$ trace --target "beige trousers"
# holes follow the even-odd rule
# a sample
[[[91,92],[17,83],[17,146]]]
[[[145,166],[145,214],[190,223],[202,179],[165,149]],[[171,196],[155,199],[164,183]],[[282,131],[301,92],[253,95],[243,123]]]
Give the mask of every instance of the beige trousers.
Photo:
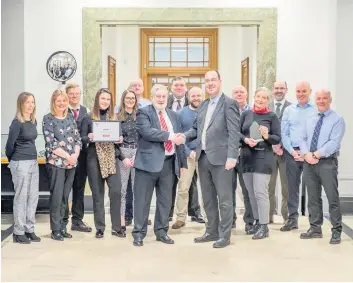
[[[184,175],[179,179],[176,200],[176,210],[177,220],[184,222],[186,221],[188,204],[189,198],[189,189],[196,169],[198,175],[198,167],[196,162],[188,156],[187,161],[188,168]],[[200,188],[199,179],[197,182],[197,187],[199,198],[201,213],[206,223],[207,221],[206,214],[204,208],[202,197],[202,193]]]

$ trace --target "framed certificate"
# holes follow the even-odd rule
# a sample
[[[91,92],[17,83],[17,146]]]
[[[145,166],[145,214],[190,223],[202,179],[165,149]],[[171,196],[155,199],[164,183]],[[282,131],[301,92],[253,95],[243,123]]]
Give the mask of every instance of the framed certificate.
[[[93,142],[115,142],[119,141],[120,133],[120,122],[116,121],[111,121],[93,120],[92,123],[93,138]]]

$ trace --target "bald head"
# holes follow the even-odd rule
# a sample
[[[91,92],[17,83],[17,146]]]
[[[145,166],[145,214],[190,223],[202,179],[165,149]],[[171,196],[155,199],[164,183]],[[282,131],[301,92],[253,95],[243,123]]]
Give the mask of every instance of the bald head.
[[[143,82],[142,79],[138,78],[130,82],[129,87],[128,89],[134,92],[135,92],[136,95],[138,99],[139,99],[142,94],[144,90]]]
[[[312,91],[310,86],[309,82],[305,81],[301,81],[296,84],[296,95],[298,102],[301,106],[305,106],[309,101],[309,97],[310,97]]]
[[[201,103],[202,101],[202,89],[198,87],[193,87],[189,90],[188,95],[189,104],[190,104],[192,108],[197,109]]]
[[[288,89],[287,88],[287,83],[285,81],[281,81],[279,80],[275,82],[272,91],[273,96],[276,102],[277,101],[282,101],[284,98],[286,94]]]
[[[234,87],[232,91],[232,97],[238,104],[240,108],[243,108],[247,102],[248,94],[248,93],[245,87],[241,85],[238,85]]]

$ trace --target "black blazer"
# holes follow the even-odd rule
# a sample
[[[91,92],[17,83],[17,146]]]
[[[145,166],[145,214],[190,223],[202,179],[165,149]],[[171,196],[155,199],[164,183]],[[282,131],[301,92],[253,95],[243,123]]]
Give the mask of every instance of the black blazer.
[[[134,165],[135,168],[149,172],[160,172],[163,168],[165,157],[165,151],[164,142],[167,142],[169,137],[169,132],[162,131],[157,113],[153,105],[148,105],[148,106],[138,109],[136,123],[136,127],[139,137]],[[175,173],[179,177],[180,168],[187,168],[187,162],[184,145],[176,146]],[[173,126],[174,133],[181,133],[182,131],[179,119],[178,114],[171,110],[166,109],[167,114]]]
[[[172,107],[174,100],[174,96],[171,92],[171,94],[169,94],[167,104],[167,109],[172,109]],[[181,109],[182,108],[186,106],[189,105],[187,92],[185,95],[185,101],[184,105],[181,105]]]

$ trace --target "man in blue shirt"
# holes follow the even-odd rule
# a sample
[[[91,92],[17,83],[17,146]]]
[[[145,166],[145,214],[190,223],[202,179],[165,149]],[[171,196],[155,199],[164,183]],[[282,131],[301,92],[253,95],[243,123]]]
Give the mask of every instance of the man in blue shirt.
[[[196,153],[197,140],[194,140],[185,144],[185,148],[187,159],[188,167],[187,171],[179,180],[177,193],[176,198],[176,205],[175,203],[177,217],[176,222],[172,226],[173,229],[178,229],[185,226],[185,222],[187,214],[189,199],[189,192],[197,166],[195,159]],[[189,105],[185,107],[178,111],[181,125],[183,133],[191,129],[197,116],[197,109],[202,101],[202,89],[198,87],[192,87],[188,93],[188,99]],[[207,221],[205,213],[203,209],[203,204],[201,203],[200,207],[203,220]],[[193,189],[197,190],[197,187]]]
[[[302,130],[304,123],[308,118],[310,114],[316,111],[316,107],[308,101],[312,91],[308,82],[301,82],[296,85],[296,95],[298,102],[287,107],[284,111],[281,124],[282,143],[285,150],[284,152],[286,171],[288,186],[288,219],[285,224],[280,230],[283,231],[289,231],[294,229],[298,229],[298,219],[299,215],[298,211],[299,205],[299,189],[303,167],[304,156],[301,151],[300,145]]]
[[[341,242],[342,222],[342,215],[340,209],[340,204],[338,188],[338,162],[337,158],[339,154],[341,141],[345,132],[345,123],[343,118],[330,108],[332,100],[330,92],[326,89],[316,92],[316,102],[318,110],[311,114],[304,125],[301,142],[300,143],[301,153],[305,155],[304,173],[308,194],[308,204],[310,228],[307,232],[301,234],[301,239],[322,238],[322,232],[321,227],[323,223],[323,217],[321,193],[323,185],[328,200],[329,206],[330,220],[333,227],[330,244],[338,244]]]

